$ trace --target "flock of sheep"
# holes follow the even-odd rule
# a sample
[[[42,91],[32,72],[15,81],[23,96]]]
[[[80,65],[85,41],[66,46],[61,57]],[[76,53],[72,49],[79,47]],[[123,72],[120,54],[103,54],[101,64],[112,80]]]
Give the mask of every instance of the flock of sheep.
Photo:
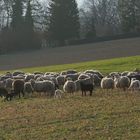
[[[140,72],[139,70],[128,72],[130,71],[126,71],[121,73],[117,72],[113,72],[105,76],[100,72],[96,70],[87,70],[83,72],[78,72],[75,70],[66,70],[68,71],[63,71],[59,73],[55,72],[48,72],[44,73],[40,72],[29,73],[25,73],[21,71],[16,71],[12,73],[7,71],[4,75],[0,75],[0,96],[5,98],[3,99],[6,100],[10,100],[14,97],[17,96],[21,97],[21,94],[24,98],[25,94],[26,94],[30,95],[36,92],[36,93],[40,94],[42,93],[46,95],[46,96],[53,97],[61,98],[62,94],[64,93],[68,93],[72,94],[76,92],[81,91],[82,95],[86,96],[86,92],[89,92],[91,96],[95,88],[110,89],[118,88],[124,90],[124,91],[129,90],[136,91],[134,90],[140,91]]]

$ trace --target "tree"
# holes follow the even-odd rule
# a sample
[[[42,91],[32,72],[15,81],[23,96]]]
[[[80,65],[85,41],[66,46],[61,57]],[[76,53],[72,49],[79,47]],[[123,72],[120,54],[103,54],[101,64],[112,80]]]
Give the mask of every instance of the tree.
[[[124,32],[135,32],[139,30],[140,30],[140,1],[138,0],[119,0],[119,11],[121,22],[122,28]]]
[[[79,18],[79,13],[76,1],[74,0],[51,0],[51,2],[49,6],[49,16],[48,31],[50,39],[54,40],[58,40],[60,44],[60,45],[64,45],[64,42],[67,40],[75,39],[79,37],[79,31],[80,27]]]
[[[24,38],[24,43],[26,48],[29,49],[34,49],[39,48],[41,47],[41,43],[39,38],[37,36],[36,32],[34,30],[34,21],[32,13],[33,9],[32,11],[33,7],[33,4],[31,5],[32,0],[28,0],[27,3],[27,8],[25,16],[24,25],[24,32],[23,30]]]
[[[25,18],[24,23],[25,21],[25,27],[28,32],[33,32],[34,28],[34,23],[32,15],[32,11],[31,2],[30,4],[31,0],[28,0],[27,5],[27,10],[26,11]]]
[[[82,9],[80,9],[80,19],[81,29],[81,33],[80,31],[81,38],[87,38],[92,39],[96,36],[95,21],[95,17],[88,12],[87,12]]]
[[[85,1],[84,6],[83,8],[86,14],[85,15],[85,19],[87,19],[87,26],[89,29],[90,31],[90,28],[95,26],[96,35],[99,36],[111,35],[117,33],[119,28],[119,21],[118,8],[117,10],[118,4],[117,0],[87,0],[89,1]],[[95,25],[90,27],[89,25]]]
[[[134,31],[136,22],[135,9],[135,0],[119,0],[119,10],[121,22],[123,31],[126,32]]]
[[[14,2],[12,8],[12,17],[11,26],[13,31],[20,31],[22,28],[24,23],[23,12],[23,0],[14,0]]]

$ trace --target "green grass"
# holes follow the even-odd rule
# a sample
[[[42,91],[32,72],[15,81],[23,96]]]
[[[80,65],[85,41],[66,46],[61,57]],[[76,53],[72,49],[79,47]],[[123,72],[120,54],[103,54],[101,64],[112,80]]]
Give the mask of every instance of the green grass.
[[[140,93],[127,93],[127,96],[125,93],[121,93],[117,91],[113,91],[113,93],[104,92],[104,93],[99,90],[97,90],[95,94],[91,97],[82,97],[78,93],[74,96],[70,96],[66,95],[61,99],[49,99],[46,97],[31,98],[25,99],[15,99],[11,102],[0,102],[0,139],[7,140],[64,140],[65,137],[68,140],[139,140],[140,138]]]
[[[74,69],[78,71],[83,71],[89,69],[93,69],[98,70],[104,73],[108,73],[114,71],[119,71],[134,70],[136,68],[140,68],[140,56],[135,56],[131,57],[127,57],[111,59],[104,60],[94,61],[79,63],[70,64],[58,65],[53,66],[39,67],[28,68],[20,69],[26,72],[42,71],[43,72],[51,72],[49,71],[57,72],[64,71],[62,70]],[[1,73],[3,73],[6,71],[1,71]]]

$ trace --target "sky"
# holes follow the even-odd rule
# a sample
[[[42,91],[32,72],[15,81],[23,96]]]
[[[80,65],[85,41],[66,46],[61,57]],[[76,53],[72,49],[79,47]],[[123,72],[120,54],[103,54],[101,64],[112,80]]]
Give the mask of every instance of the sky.
[[[84,0],[77,0],[77,1],[80,7],[81,4],[82,6],[82,4]]]
[[[84,0],[77,0],[79,6],[81,6]],[[44,0],[39,0],[42,1]]]

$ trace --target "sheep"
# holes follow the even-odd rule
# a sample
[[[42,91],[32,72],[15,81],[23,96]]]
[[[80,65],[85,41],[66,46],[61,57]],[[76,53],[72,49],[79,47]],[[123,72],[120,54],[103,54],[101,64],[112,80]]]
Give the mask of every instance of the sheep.
[[[44,80],[45,87],[44,88],[46,92],[47,92],[49,96],[54,96],[55,90],[56,89],[55,84],[54,82],[46,80],[45,82]]]
[[[111,72],[108,76],[108,78],[120,77],[118,76],[122,75],[118,72]]]
[[[2,87],[0,87],[0,97],[6,97],[8,93],[8,90],[6,88]]]
[[[75,70],[67,70],[66,73],[69,74],[76,74],[78,72]]]
[[[5,87],[9,90],[13,89],[12,88],[12,84],[14,80],[10,78],[9,78],[5,80]]]
[[[15,71],[11,74],[14,76],[18,76],[20,74],[26,74],[24,72],[20,71]]]
[[[43,72],[35,71],[37,72],[32,73],[35,75],[44,75]]]
[[[35,80],[40,77],[42,77],[42,75],[40,74],[36,74],[34,77]]]
[[[127,76],[129,72],[130,71],[125,71],[121,73],[121,76]]]
[[[10,78],[12,78],[12,73],[10,72],[6,72],[5,76],[6,76]]]
[[[115,76],[114,82],[115,84],[115,88],[119,88],[124,90],[125,91],[128,87],[129,89],[130,83],[130,79],[126,76],[121,76],[116,78]]]
[[[74,81],[76,81],[78,79],[79,75],[80,74],[74,73],[76,74],[68,74],[64,77],[67,78],[65,79],[70,78]]]
[[[13,76],[13,80],[14,78],[15,80],[17,79],[20,80],[18,79],[24,80],[25,78],[25,76],[23,75],[16,75],[18,76]]]
[[[50,79],[55,85],[55,89],[59,89],[59,85],[57,79],[55,77],[51,77],[51,79]]]
[[[94,75],[95,74],[100,78],[101,78],[102,80],[103,76],[99,71],[95,70],[87,70],[83,73],[88,74],[89,73]]]
[[[59,76],[57,76],[56,79],[59,86],[63,86],[64,85],[66,80],[65,81],[65,76],[61,75]]]
[[[35,92],[44,92],[44,82],[42,81],[37,81],[31,80],[31,84]]]
[[[24,85],[24,92],[29,94],[32,93],[33,93],[33,88],[31,82],[25,82]]]
[[[90,78],[86,78],[84,79],[80,79],[75,81],[76,87],[76,91],[80,91],[81,89],[80,82],[84,80],[86,82],[84,83],[90,84],[94,84],[94,80],[93,80]]]
[[[134,78],[135,78],[135,79],[140,81],[140,74],[138,74],[131,76],[127,76],[130,80]]]
[[[86,74],[80,74],[78,78],[79,79],[91,78],[90,77],[90,76]]]
[[[139,92],[140,88],[140,81],[135,79],[133,79],[132,78],[131,83],[129,87],[130,90],[135,91],[133,90],[138,90]]]
[[[63,91],[59,89],[55,90],[55,92],[54,97],[57,98],[62,98]]]
[[[51,81],[45,80],[47,81],[35,81],[33,88],[34,88],[34,91],[38,92],[42,93],[41,92],[47,93],[50,95],[48,96],[53,96],[55,91],[55,84]]]
[[[130,72],[126,75],[129,76],[134,76],[138,73],[136,72]]]
[[[12,99],[15,95],[15,93],[13,92],[8,93],[8,90],[5,88],[0,88],[0,97],[4,97],[4,101],[7,101],[5,100],[9,101],[13,100]],[[11,89],[11,91],[12,91],[12,90]]]
[[[4,81],[0,81],[0,87],[5,87],[5,82]]]
[[[74,82],[71,80],[67,80],[64,85],[63,88],[64,92],[70,93],[73,94],[76,90],[76,86],[75,82]]]
[[[92,93],[94,89],[94,84],[92,80],[88,78],[80,80],[80,88],[82,93],[82,97],[84,92],[85,96],[86,96],[86,91],[89,91],[90,92],[90,96],[92,96]]]
[[[111,78],[104,77],[101,81],[101,88],[104,89],[113,89],[114,87],[114,80]]]
[[[15,93],[16,94],[20,97],[18,98],[22,97],[20,95],[21,92],[23,97],[24,97],[24,80],[18,79],[14,81],[12,85],[12,87]]]
[[[67,71],[63,71],[59,74],[62,75],[66,75],[67,73]]]
[[[101,82],[102,77],[101,79],[98,75],[94,74],[93,77],[94,82],[95,86],[100,86]]]
[[[0,81],[4,81],[9,78],[11,78],[11,77],[3,75],[1,75],[0,80]]]
[[[25,82],[27,82],[31,80],[32,79],[34,79],[34,74],[27,74],[25,77]]]
[[[80,81],[82,80],[77,80],[75,81],[76,89],[77,92],[80,91],[81,87],[80,86]]]
[[[35,80],[38,81],[44,81],[43,77],[39,77]]]

